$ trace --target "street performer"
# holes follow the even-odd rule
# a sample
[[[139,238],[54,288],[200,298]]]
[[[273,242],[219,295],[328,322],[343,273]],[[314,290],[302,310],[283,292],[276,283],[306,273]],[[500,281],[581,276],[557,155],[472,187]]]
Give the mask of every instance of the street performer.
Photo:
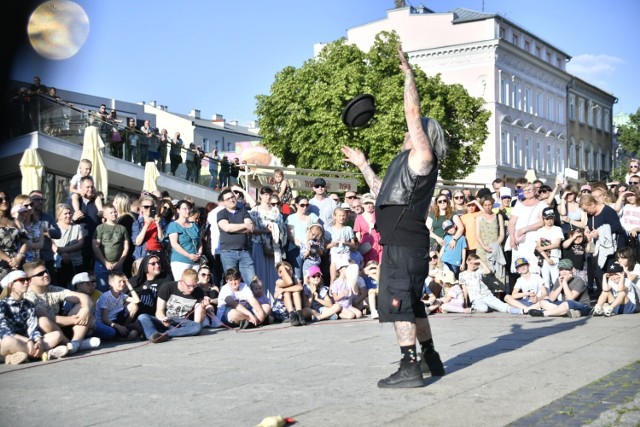
[[[379,285],[378,306],[380,322],[393,322],[402,357],[398,371],[378,382],[379,388],[399,388],[420,387],[424,386],[423,373],[429,373],[433,376],[444,376],[444,367],[439,355],[435,350],[426,310],[421,298],[424,281],[428,274],[429,233],[425,222],[438,176],[438,159],[443,157],[446,151],[446,143],[442,129],[435,119],[420,116],[420,102],[414,75],[401,46],[397,46],[400,68],[405,75],[404,102],[405,115],[408,128],[401,151],[390,163],[383,181],[375,174],[361,151],[347,147],[340,148],[346,159],[360,169],[371,191],[376,197],[376,227],[380,233],[383,252]],[[417,341],[421,347],[421,359],[417,354]]]

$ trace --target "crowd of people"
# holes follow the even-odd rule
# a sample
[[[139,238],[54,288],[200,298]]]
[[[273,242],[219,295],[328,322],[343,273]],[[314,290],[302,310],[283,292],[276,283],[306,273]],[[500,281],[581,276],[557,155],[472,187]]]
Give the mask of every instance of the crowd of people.
[[[420,311],[443,313],[497,312],[533,316],[570,316],[630,314],[638,311],[640,180],[638,160],[631,160],[625,182],[573,185],[559,180],[551,186],[520,178],[511,189],[502,179],[495,179],[486,189],[440,188],[431,200],[415,200],[416,207],[428,212],[426,218],[408,213],[372,172],[361,152],[343,146],[347,159],[360,168],[372,192],[345,191],[344,196],[330,193],[323,177],[313,180],[313,195],[295,194],[281,169],[274,172],[274,186],[259,187],[256,199],[239,184],[228,160],[223,157],[209,185],[219,190],[217,200],[197,207],[191,199],[175,200],[167,192],[144,192],[134,200],[122,192],[107,201],[96,192],[88,159],[81,160],[67,202],[56,205],[55,218],[43,211],[44,195],[40,190],[12,198],[0,190],[0,277],[3,290],[0,302],[0,353],[8,365],[36,359],[57,358],[99,346],[103,340],[148,340],[156,344],[178,336],[198,335],[203,328],[255,328],[284,321],[299,327],[318,321],[380,317],[377,307],[402,303],[388,286],[380,296],[378,284],[394,280],[392,272],[378,269],[384,258],[406,263],[406,273],[416,268],[428,275],[422,286]],[[112,142],[130,141],[126,129],[114,141],[115,125],[106,134],[113,154],[141,162],[152,160],[164,169],[162,147],[182,146],[179,134],[172,141],[164,129],[157,133],[146,120],[134,145],[124,145],[124,150],[115,149]],[[429,335],[428,339],[420,340],[432,375],[445,374]],[[401,224],[399,233],[416,241],[410,246],[394,245],[393,225]],[[415,125],[440,128],[408,111],[408,124],[415,117]],[[376,206],[391,206],[384,210],[384,226],[376,220]],[[111,116],[102,123],[117,123],[117,114],[109,114],[101,107],[99,115]],[[438,170],[426,168],[423,175],[435,183]],[[416,339],[406,355],[414,363]],[[394,387],[394,376],[384,380],[381,386]],[[397,162],[412,162],[408,155],[399,155]],[[197,146],[186,163],[197,161]],[[405,65],[408,80],[413,79],[409,67]],[[425,265],[409,265],[420,258]],[[411,226],[425,231],[414,235]],[[177,162],[171,157],[171,172]],[[198,175],[191,169],[188,179]]]

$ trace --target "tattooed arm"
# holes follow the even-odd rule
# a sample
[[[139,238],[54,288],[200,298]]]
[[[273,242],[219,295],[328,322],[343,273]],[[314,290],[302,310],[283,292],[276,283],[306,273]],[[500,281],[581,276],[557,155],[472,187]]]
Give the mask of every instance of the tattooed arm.
[[[425,175],[429,173],[433,166],[433,157],[432,144],[427,135],[423,126],[420,111],[420,100],[413,72],[406,58],[400,44],[398,47],[398,54],[400,62],[400,68],[405,75],[404,102],[405,115],[409,133],[409,137],[405,139],[405,149],[412,149],[409,158],[409,165],[412,170],[420,175]]]
[[[382,181],[375,173],[367,161],[362,151],[345,146],[341,148],[342,153],[346,156],[345,160],[353,164],[359,168],[364,177],[365,181],[369,187],[371,192],[375,196],[377,197]]]

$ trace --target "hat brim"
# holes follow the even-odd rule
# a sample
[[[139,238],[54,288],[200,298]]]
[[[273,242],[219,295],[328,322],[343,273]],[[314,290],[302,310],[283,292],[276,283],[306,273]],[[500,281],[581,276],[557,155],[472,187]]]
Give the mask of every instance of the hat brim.
[[[369,94],[362,94],[353,99],[347,104],[342,113],[342,120],[345,125],[349,127],[362,127],[366,125],[375,114],[375,98]]]

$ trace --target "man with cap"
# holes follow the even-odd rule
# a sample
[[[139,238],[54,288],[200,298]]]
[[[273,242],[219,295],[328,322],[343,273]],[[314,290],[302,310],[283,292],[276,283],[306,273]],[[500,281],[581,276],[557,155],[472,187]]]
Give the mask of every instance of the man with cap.
[[[435,349],[425,307],[421,300],[424,281],[428,275],[429,237],[426,220],[438,175],[438,162],[446,152],[446,143],[443,130],[434,119],[421,117],[419,96],[413,72],[407,61],[401,46],[397,46],[401,70],[405,77],[404,102],[405,117],[408,128],[400,153],[391,161],[383,182],[375,173],[360,150],[347,147],[341,149],[347,160],[359,168],[376,200],[376,223],[381,236],[381,243],[384,247],[381,265],[378,299],[379,321],[384,322],[393,322],[401,355],[399,370],[378,382],[378,387],[387,388],[424,387],[423,372],[430,372],[434,376],[444,376],[444,365]],[[418,341],[421,347],[421,359],[416,353]]]
[[[542,299],[539,304],[540,309],[529,309],[529,315],[537,317],[557,317],[566,316],[574,318],[588,315],[590,311],[590,300],[586,284],[583,279],[574,274],[574,265],[570,259],[565,258],[558,261],[559,274],[550,293],[547,298]]]
[[[634,284],[625,276],[624,267],[615,261],[606,271],[603,278],[602,291],[594,307],[593,316],[604,316],[609,317],[615,314],[631,314],[636,313],[638,306],[638,297]]]
[[[63,335],[58,331],[52,331],[43,335],[38,327],[38,321],[35,304],[31,301],[25,300],[24,296],[28,287],[28,277],[26,272],[21,270],[14,270],[5,276],[0,282],[1,287],[7,289],[9,295],[0,301],[0,353],[5,360],[6,364],[15,365],[25,362],[29,358],[43,358],[43,359],[64,357],[68,352],[67,346],[59,345]]]
[[[558,279],[558,263],[561,257],[561,246],[564,236],[561,227],[554,226],[555,212],[553,208],[548,207],[543,210],[542,214],[544,223],[543,227],[534,232],[533,237],[536,243],[536,253],[542,259],[541,270],[541,275],[548,293],[553,283]]]
[[[334,210],[338,205],[335,200],[327,196],[327,182],[322,178],[316,178],[313,183],[314,198],[309,199],[309,212],[314,213],[318,216],[320,224],[322,224],[325,230],[333,224],[333,216]]]
[[[517,272],[520,276],[515,283],[512,293],[505,295],[504,302],[514,307],[522,309],[525,315],[530,308],[539,308],[538,303],[548,295],[542,279],[538,274],[533,274],[530,270],[529,261],[525,258],[517,258],[514,264]]]
[[[350,208],[352,206],[354,199],[355,201],[358,197],[357,193],[355,191],[351,190],[347,190],[345,193],[344,200],[345,203],[349,204]]]

